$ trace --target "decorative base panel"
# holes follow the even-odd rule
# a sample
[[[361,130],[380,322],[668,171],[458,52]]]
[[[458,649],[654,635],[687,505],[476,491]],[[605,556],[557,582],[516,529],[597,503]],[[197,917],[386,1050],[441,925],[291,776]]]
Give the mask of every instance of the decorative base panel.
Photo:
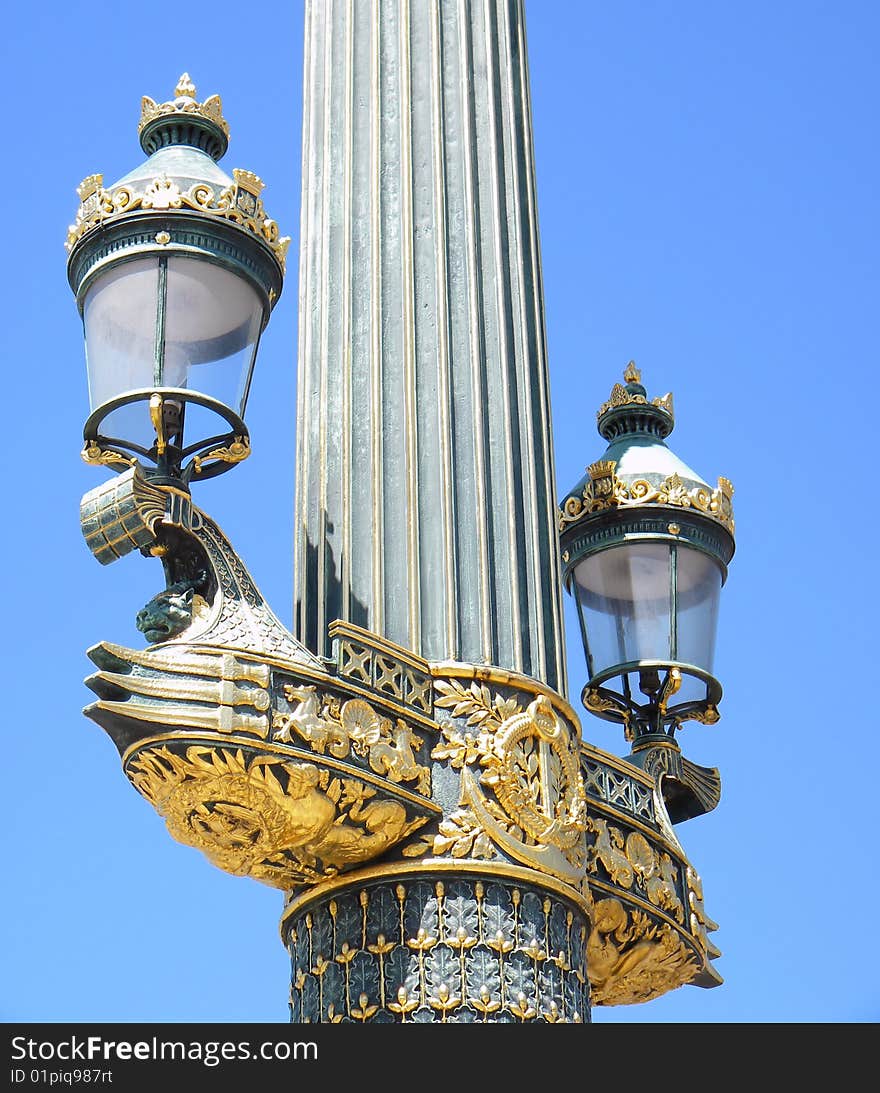
[[[292,961],[290,1008],[293,1023],[336,1022],[414,1023],[547,1022],[580,1023],[589,1021],[589,987],[584,972],[589,924],[581,908],[537,887],[451,874],[441,881],[411,877],[393,881],[373,881],[345,889],[299,909],[285,918],[283,933]]]

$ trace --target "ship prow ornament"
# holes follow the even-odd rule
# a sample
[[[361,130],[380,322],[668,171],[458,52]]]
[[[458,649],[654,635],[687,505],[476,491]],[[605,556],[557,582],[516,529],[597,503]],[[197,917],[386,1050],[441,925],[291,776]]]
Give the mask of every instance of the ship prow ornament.
[[[199,850],[220,869],[282,889],[288,894],[282,929],[294,952],[315,927],[315,897],[356,886],[369,907],[376,881],[393,876],[403,909],[418,892],[434,892],[418,913],[439,916],[423,937],[422,960],[440,955],[448,925],[442,914],[458,874],[469,878],[466,901],[475,910],[465,941],[492,954],[495,978],[504,974],[505,947],[493,932],[487,901],[500,898],[523,916],[538,884],[546,910],[514,934],[538,962],[554,969],[569,1006],[523,1008],[523,1019],[582,1021],[591,1006],[644,1002],[688,983],[709,987],[721,981],[711,962],[719,954],[707,935],[718,926],[703,911],[701,883],[674,834],[657,775],[582,742],[577,716],[562,696],[526,677],[496,667],[429,661],[340,619],[330,628],[334,658],[317,658],[281,624],[219,526],[176,487],[153,484],[136,465],[82,498],[82,525],[87,544],[103,563],[137,552],[162,561],[167,587],[137,613],[137,625],[149,643],[140,650],[102,640],[88,651],[97,670],[85,681],[98,698],[84,710],[116,743],[127,779],[163,818],[173,839]],[[411,994],[417,1009],[431,1008],[430,995]],[[411,953],[413,940],[404,928],[398,944]],[[558,914],[567,925],[559,935],[549,928]],[[536,942],[535,923],[550,931]],[[479,994],[461,1005],[482,1005]]]
[[[219,868],[285,889],[333,875],[373,858],[416,831],[440,811],[431,799],[423,720],[347,685],[331,664],[311,654],[277,619],[219,527],[179,489],[152,485],[137,466],[82,499],[82,521],[88,544],[103,559],[111,542],[116,556],[135,549],[162,559],[167,586],[137,614],[137,627],[155,640],[141,651],[102,641],[88,651],[98,670],[85,681],[99,697],[83,711],[109,734],[120,753],[126,776],[166,820],[171,836],[204,852]],[[315,729],[318,724],[337,734],[329,747]]]

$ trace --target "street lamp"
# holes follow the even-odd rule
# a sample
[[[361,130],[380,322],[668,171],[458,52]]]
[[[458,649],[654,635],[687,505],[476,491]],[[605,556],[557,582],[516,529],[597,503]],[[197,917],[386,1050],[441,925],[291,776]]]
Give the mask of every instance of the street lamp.
[[[150,480],[187,487],[190,480],[212,478],[249,455],[249,435],[243,420],[260,336],[281,291],[288,238],[280,238],[276,223],[266,216],[260,195],[264,183],[253,173],[235,169],[231,178],[216,165],[227,149],[229,132],[217,94],[198,103],[194,85],[185,73],[178,82],[173,100],[160,104],[144,96],[138,138],[149,159],[107,188],[100,173],[87,177],[77,190],[82,203],[67,238],[68,278],[83,319],[91,412],[84,428],[84,460],[118,470],[143,461]]]
[[[94,174],[79,189],[82,204],[68,238],[68,276],[84,323],[91,409],[84,431],[86,461],[120,471],[81,500],[81,525],[89,550],[104,565],[135,551],[161,560],[166,584],[135,616],[146,649],[99,641],[88,650],[94,699],[84,711],[114,741],[127,779],[163,818],[171,835],[232,875],[251,877],[287,893],[281,933],[291,958],[292,1021],[581,1022],[592,1005],[642,1002],[685,984],[716,985],[700,880],[666,823],[715,807],[717,778],[681,758],[671,733],[686,718],[712,719],[721,690],[710,673],[718,594],[733,547],[729,485],[712,491],[665,448],[673,417],[669,400],[648,401],[632,367],[599,415],[608,450],[562,506],[564,576],[578,603],[591,675],[584,694],[588,709],[623,722],[634,743],[629,764],[585,743],[575,713],[555,686],[562,673],[555,529],[545,505],[551,476],[545,399],[517,407],[476,395],[528,381],[544,358],[539,325],[509,356],[492,350],[494,319],[473,355],[429,333],[473,323],[454,271],[470,260],[468,239],[429,230],[429,209],[380,200],[381,180],[403,163],[385,142],[349,141],[351,213],[317,273],[307,245],[301,311],[336,324],[341,336],[306,348],[298,430],[302,600],[316,597],[316,637],[309,648],[278,619],[220,527],[191,500],[191,483],[223,472],[250,450],[244,415],[259,339],[281,289],[287,243],[263,209],[257,176],[218,169],[229,136],[217,95],[200,104],[186,75],[169,103],[143,99],[140,139],[148,160],[108,189]],[[373,72],[357,64],[347,80],[308,85],[320,102],[306,152],[325,157],[352,136],[334,123],[356,101],[377,101]],[[488,181],[518,179],[529,137],[527,103],[515,96],[502,111],[504,135]],[[393,33],[381,50],[428,81],[395,104],[396,77],[383,81],[383,118],[402,118],[443,75],[432,56],[409,66]],[[375,294],[375,275],[400,244],[401,272],[434,269],[439,278],[413,277],[403,312],[403,342],[378,328],[396,320],[398,292]],[[489,122],[443,108],[434,135],[455,161]],[[327,181],[337,165],[334,154],[308,163],[309,195],[327,225],[339,210]],[[477,99],[488,102],[516,59],[473,71]],[[496,272],[500,284],[534,263],[534,241],[519,241]],[[413,195],[430,193],[435,167],[418,149],[411,159]],[[377,340],[356,336],[352,299],[375,306]],[[489,495],[520,497],[517,512],[498,524]],[[474,41],[475,24],[462,5],[451,40]],[[485,208],[471,226],[490,242],[502,230]],[[449,195],[451,221],[470,214],[466,189]],[[513,185],[509,193],[526,221],[534,194]],[[334,511],[347,537],[338,547],[327,537]],[[325,624],[331,656],[317,655],[317,622]],[[330,39],[315,34],[314,73]],[[411,40],[432,41],[427,23]]]
[[[665,442],[674,425],[671,395],[649,400],[633,361],[624,372],[625,384],[615,384],[610,397],[598,410],[597,430],[609,442],[606,451],[563,500],[559,514],[564,583],[576,602],[589,675],[582,696],[585,707],[598,716],[622,724],[636,754],[647,747],[668,744],[683,721],[716,722],[722,689],[712,670],[720,592],[734,551],[732,485],[722,477],[714,490],[671,451]]]

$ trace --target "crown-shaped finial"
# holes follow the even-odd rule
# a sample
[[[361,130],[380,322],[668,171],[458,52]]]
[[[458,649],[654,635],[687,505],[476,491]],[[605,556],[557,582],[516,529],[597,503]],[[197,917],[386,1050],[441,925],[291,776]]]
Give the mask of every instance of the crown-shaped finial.
[[[611,439],[608,429],[615,435],[623,428],[623,420],[618,413],[614,413],[615,420],[610,423],[601,421],[612,411],[633,410],[637,411],[635,416],[630,415],[632,426],[647,427],[645,423],[649,423],[652,430],[659,429],[664,437],[672,430],[674,415],[671,393],[649,400],[645,389],[641,382],[641,373],[634,361],[630,359],[623,374],[625,385],[618,382],[614,384],[608,400],[602,404],[597,413],[600,434]],[[647,416],[640,410],[644,407],[650,407]],[[660,410],[659,419],[654,410]]]
[[[138,128],[143,149],[150,155],[159,147],[169,144],[194,144],[218,159],[224,154],[228,143],[229,127],[222,113],[222,102],[218,95],[211,95],[201,102],[196,99],[196,88],[189,74],[184,72],[177,82],[172,100],[159,103],[147,95],[142,98],[140,122]]]

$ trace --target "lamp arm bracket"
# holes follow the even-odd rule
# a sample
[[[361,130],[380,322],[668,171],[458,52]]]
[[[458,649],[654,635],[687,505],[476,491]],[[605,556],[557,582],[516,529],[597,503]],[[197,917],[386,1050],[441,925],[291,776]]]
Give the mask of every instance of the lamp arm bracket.
[[[108,564],[135,550],[161,559],[167,586],[139,612],[137,626],[154,644],[203,643],[260,653],[321,669],[325,665],[292,635],[267,604],[250,573],[218,525],[192,503],[190,495],[179,488],[150,481],[137,465],[85,495],[81,503],[81,526],[89,548],[101,564]]]

